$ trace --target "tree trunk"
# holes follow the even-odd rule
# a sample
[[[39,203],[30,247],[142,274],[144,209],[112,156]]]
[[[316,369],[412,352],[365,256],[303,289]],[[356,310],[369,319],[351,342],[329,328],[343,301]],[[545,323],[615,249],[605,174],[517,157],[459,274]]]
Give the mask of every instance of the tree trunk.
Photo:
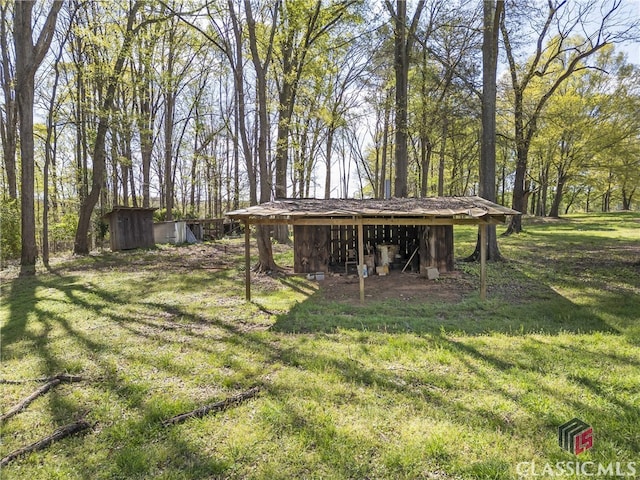
[[[233,201],[232,208],[235,210],[239,208],[240,198],[240,183],[239,160],[239,132],[237,100],[234,112],[236,115],[234,119],[233,153],[234,165],[234,169],[233,184],[234,182]]]
[[[33,115],[34,95],[34,81],[18,66],[16,77],[19,85],[17,94],[18,108],[20,120],[21,181],[21,226],[22,242],[21,265],[24,267],[35,266],[37,254],[35,227],[34,194],[34,165]]]
[[[291,115],[291,111],[290,107],[293,101],[291,82],[285,78],[282,81],[282,86],[279,95],[279,105],[275,162],[275,182],[274,189],[276,198],[287,198],[287,172],[289,160],[288,156],[289,150],[289,139]],[[290,75],[293,73],[285,71],[284,75]]]
[[[498,51],[499,22],[503,14],[504,2],[499,0],[494,4],[493,0],[484,0],[484,12],[483,57],[483,81],[482,104],[482,134],[480,168],[479,175],[480,179],[479,190],[480,196],[492,202],[496,202],[496,99],[497,87],[496,78]],[[487,225],[487,258],[494,261],[503,260],[497,242],[496,225]],[[468,259],[476,261],[480,259],[480,235],[478,234],[475,251]]]
[[[396,93],[395,101],[396,103],[396,130],[395,149],[396,175],[394,183],[394,196],[399,197],[407,197],[407,173],[408,167],[407,136],[408,134],[407,129],[408,59],[406,47],[406,1],[402,0],[397,0],[397,7],[395,25],[395,58],[394,65],[395,69]]]
[[[90,249],[89,240],[89,233],[92,213],[100,197],[106,171],[105,152],[106,135],[109,127],[109,122],[113,107],[117,86],[131,47],[132,40],[136,32],[133,26],[137,12],[141,6],[143,0],[137,0],[129,13],[124,39],[108,82],[107,90],[100,113],[93,154],[93,170],[91,190],[80,208],[79,219],[74,244],[74,253],[81,255],[88,254]]]
[[[249,142],[246,121],[246,104],[244,86],[244,62],[242,32],[235,10],[235,4],[232,0],[228,0],[228,8],[231,16],[235,42],[235,56],[229,51],[229,58],[232,65],[237,106],[236,119],[238,123],[237,128],[239,135],[241,141],[249,185],[249,195],[250,205],[255,205],[258,203],[256,174],[254,166],[254,156]]]
[[[636,187],[634,187],[629,191],[626,186],[625,184],[622,188],[622,200],[623,204],[622,209],[626,211],[631,210],[632,200],[632,198],[636,190]]]
[[[133,189],[129,192],[129,184],[130,170],[132,170],[133,161],[131,147],[131,126],[127,124],[128,120],[124,119],[125,125],[123,125],[123,131],[121,134],[121,141],[122,155],[126,160],[125,162],[121,162],[122,188],[122,195],[123,205],[128,206],[130,197],[133,193]]]
[[[444,181],[445,159],[446,141],[448,133],[448,121],[445,114],[443,117],[442,130],[441,147],[439,155],[438,174],[438,196],[444,196]]]
[[[84,109],[87,104],[87,96],[84,73],[85,63],[83,38],[77,35],[71,43],[75,74],[75,106],[74,117],[75,127],[75,166],[76,186],[78,193],[78,199],[81,205],[88,194],[88,176],[87,159],[88,155],[87,138],[88,138],[87,131],[88,116]]]
[[[134,208],[138,208],[138,200],[136,194],[135,186],[135,182],[133,168],[131,167],[127,170],[129,171],[130,193],[132,201],[132,205]]]
[[[325,154],[326,162],[326,170],[325,183],[324,198],[327,199],[331,198],[331,162],[335,129],[330,127],[327,133],[326,148],[326,156]]]
[[[310,197],[310,190],[313,170],[316,163],[313,160],[319,150],[320,138],[320,129],[317,123],[313,129],[313,135],[311,145],[309,151],[309,158],[307,162],[306,168],[305,181],[305,192],[304,196],[308,198]],[[314,195],[315,198],[315,192]]]
[[[579,188],[572,192],[572,193],[569,197],[564,210],[564,214],[566,215],[568,214],[571,207],[580,193],[582,192],[582,188]]]
[[[428,176],[429,170],[433,147],[427,135],[423,135],[421,138],[421,190],[420,188],[421,197],[428,197]]]
[[[390,105],[388,97],[390,96],[390,90],[387,93],[387,98],[385,102],[383,132],[382,154],[381,163],[381,167],[379,183],[379,193],[378,198],[382,199],[386,198],[387,161],[388,154],[389,134],[390,112]]]
[[[164,155],[164,173],[165,179],[164,190],[166,215],[165,220],[169,221],[173,219],[174,195],[174,184],[172,180],[173,164],[173,125],[176,95],[172,88],[164,95],[165,101],[164,124],[164,140],[165,144]]]
[[[16,56],[16,94],[20,126],[19,133],[21,157],[21,220],[22,228],[21,269],[22,273],[34,273],[37,254],[35,223],[35,208],[34,194],[35,170],[33,126],[34,91],[35,87],[34,78],[37,70],[50,46],[53,36],[58,13],[62,5],[62,1],[55,1],[51,7],[36,44],[33,46],[32,11],[35,1],[16,1],[14,5],[14,41]]]
[[[63,47],[61,46],[54,63],[54,71],[55,73],[52,92],[47,117],[47,131],[45,143],[45,162],[43,170],[43,211],[42,224],[43,228],[42,235],[42,252],[43,262],[45,266],[49,267],[49,182],[49,172],[51,164],[55,170],[55,151],[57,144],[57,129],[54,123],[55,100],[60,76],[59,63],[62,57]]]
[[[119,153],[117,144],[119,135],[115,130],[112,134],[112,140],[110,143],[111,153],[110,157],[111,161],[111,189],[112,205],[121,205],[119,198],[119,187],[118,164],[118,157]]]
[[[527,166],[527,158],[528,152],[522,148],[517,148],[517,159],[515,177],[514,188],[512,202],[512,209],[522,213],[514,216],[513,214],[505,235],[522,232],[522,214],[526,213],[525,182],[525,178]]]
[[[17,187],[17,176],[16,157],[18,128],[18,116],[17,105],[15,95],[15,78],[12,76],[10,66],[8,36],[6,28],[8,22],[6,15],[9,8],[9,2],[2,2],[0,5],[0,49],[2,56],[2,77],[1,79],[4,96],[4,116],[0,115],[0,139],[2,143],[3,157],[9,198],[13,199],[17,199],[18,192]]]
[[[269,171],[267,148],[269,132],[267,94],[267,80],[266,75],[269,63],[275,30],[278,5],[274,7],[274,17],[272,27],[270,47],[265,59],[261,60],[257,42],[256,29],[256,24],[252,14],[252,8],[249,0],[245,0],[245,6],[252,59],[255,71],[257,88],[258,112],[258,163],[260,175],[260,203],[270,202],[272,178]],[[256,230],[259,258],[258,263],[254,269],[261,272],[269,272],[279,270],[273,259],[272,245],[269,226],[259,225]]]
[[[199,143],[200,130],[202,130],[202,126],[200,122],[200,118],[198,105],[195,106],[195,118],[196,126],[194,136],[194,140],[193,153],[191,161],[190,176],[190,186],[189,190],[190,192],[189,207],[192,212],[196,211],[195,207],[196,193],[197,165],[197,160],[202,152],[198,149],[202,148]],[[229,150],[228,146],[228,136],[226,136],[227,140],[227,147],[226,151],[227,155],[227,160],[226,165],[228,166],[229,162],[228,161]],[[229,179],[229,175],[227,175],[227,179]],[[228,188],[226,192],[230,192]]]
[[[549,212],[549,216],[553,218],[559,218],[559,213],[560,205],[562,201],[566,179],[565,175],[559,175],[557,181],[556,190],[551,207]]]
[[[542,166],[539,178],[540,187],[540,191],[538,197],[537,205],[535,214],[538,216],[545,217],[547,213],[548,181],[550,164],[549,162],[545,162],[544,166]]]
[[[406,0],[397,0],[395,12],[389,0],[387,3],[387,8],[394,19],[394,28],[395,50],[394,55],[396,116],[395,120],[396,130],[396,142],[395,146],[396,160],[396,168],[394,186],[394,197],[406,197],[408,193],[408,118],[407,110],[408,98],[408,77],[410,56],[414,40],[414,34],[423,8],[425,4],[424,0],[419,0],[410,26],[407,30],[407,4]]]
[[[140,108],[143,126],[140,129],[140,144],[142,168],[142,205],[145,209],[150,207],[150,180],[151,164],[153,149],[153,142],[151,125],[154,123],[155,116],[151,111],[151,101],[149,98],[149,90],[146,86],[142,91],[141,95],[142,99]]]

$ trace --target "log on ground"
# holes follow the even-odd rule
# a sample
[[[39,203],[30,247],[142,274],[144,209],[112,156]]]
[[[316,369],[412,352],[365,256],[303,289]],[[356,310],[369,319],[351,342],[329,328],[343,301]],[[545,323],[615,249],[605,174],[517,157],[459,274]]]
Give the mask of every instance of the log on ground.
[[[16,450],[0,460],[0,466],[4,466],[19,457],[26,454],[44,449],[54,442],[87,429],[91,426],[87,421],[83,420],[78,421],[59,428],[51,435],[30,445],[21,448]]]
[[[82,381],[83,377],[65,375],[65,373],[44,379],[47,382],[36,390],[30,395],[21,401],[8,411],[0,416],[0,422],[4,422],[23,410],[24,409],[37,398],[46,393],[52,388],[63,382],[75,382]]]
[[[233,406],[241,403],[256,396],[260,390],[260,386],[256,386],[248,390],[213,404],[203,406],[189,412],[174,416],[162,422],[163,426],[168,426],[183,422],[191,418],[200,418],[210,413],[223,411]]]

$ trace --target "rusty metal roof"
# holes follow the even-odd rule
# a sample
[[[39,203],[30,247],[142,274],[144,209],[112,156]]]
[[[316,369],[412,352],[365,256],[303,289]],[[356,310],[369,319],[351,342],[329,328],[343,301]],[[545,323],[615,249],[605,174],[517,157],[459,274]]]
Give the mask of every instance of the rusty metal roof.
[[[447,218],[456,217],[479,218],[487,216],[491,217],[502,218],[507,215],[519,214],[519,212],[489,201],[477,196],[467,196],[463,197],[440,197],[373,199],[283,199],[232,211],[225,213],[229,218],[243,220],[264,220],[268,219],[279,220],[290,220],[294,223],[297,218],[324,218],[367,217],[385,218],[398,217],[414,217],[419,218],[428,217]]]

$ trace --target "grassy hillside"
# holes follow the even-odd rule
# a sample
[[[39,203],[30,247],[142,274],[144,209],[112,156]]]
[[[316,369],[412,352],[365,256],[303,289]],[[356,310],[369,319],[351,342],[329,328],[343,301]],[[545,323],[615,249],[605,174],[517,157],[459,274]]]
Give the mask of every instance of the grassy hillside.
[[[575,461],[576,457],[557,446],[557,426],[577,416],[594,427],[595,447],[577,458],[580,462],[631,462],[640,456],[640,214],[622,213],[525,222],[526,233],[499,240],[507,262],[489,267],[489,301],[478,301],[478,266],[459,263],[460,280],[474,287],[453,302],[430,298],[426,282],[423,301],[367,299],[365,305],[328,299],[315,283],[300,277],[255,278],[253,303],[244,303],[242,244],[234,241],[63,260],[33,278],[20,278],[3,271],[1,316],[2,334],[0,375],[3,413],[40,387],[39,378],[65,373],[82,376],[82,382],[59,384],[2,425],[1,456],[52,433],[56,428],[82,417],[91,422],[93,429],[16,460],[2,469],[2,479],[263,478],[350,478],[517,479],[517,463]],[[170,427],[161,426],[165,419],[257,386],[262,388],[258,397],[220,412]],[[460,258],[471,251],[476,232],[461,227],[456,230],[456,253]],[[279,264],[291,263],[291,251],[278,247]]]

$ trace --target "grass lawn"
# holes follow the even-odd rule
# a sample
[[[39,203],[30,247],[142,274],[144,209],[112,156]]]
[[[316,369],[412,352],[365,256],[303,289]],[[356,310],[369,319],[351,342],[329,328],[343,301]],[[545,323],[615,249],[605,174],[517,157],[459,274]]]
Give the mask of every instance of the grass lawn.
[[[98,255],[61,261],[30,279],[3,272],[0,320],[2,331],[0,380],[3,413],[42,385],[36,379],[63,373],[83,376],[81,383],[61,383],[3,424],[0,457],[51,434],[56,428],[84,416],[94,428],[14,461],[2,469],[2,479],[63,479],[338,478],[518,479],[518,462],[532,462],[541,470],[546,462],[636,463],[640,476],[640,213],[570,215],[562,220],[527,220],[525,233],[499,240],[507,262],[489,266],[489,301],[480,303],[476,287],[458,302],[386,300],[361,305],[331,301],[318,293],[318,284],[301,277],[255,278],[252,304],[244,303],[241,241],[224,241],[197,246]],[[577,457],[557,446],[557,426],[577,416],[594,428],[594,447]],[[260,385],[260,396],[223,411],[167,428],[161,423],[169,417],[228,397]],[[473,250],[474,230],[456,227],[456,254],[461,257]],[[464,279],[478,286],[478,265],[458,263]],[[279,264],[292,264],[292,253],[286,248],[277,246]]]

